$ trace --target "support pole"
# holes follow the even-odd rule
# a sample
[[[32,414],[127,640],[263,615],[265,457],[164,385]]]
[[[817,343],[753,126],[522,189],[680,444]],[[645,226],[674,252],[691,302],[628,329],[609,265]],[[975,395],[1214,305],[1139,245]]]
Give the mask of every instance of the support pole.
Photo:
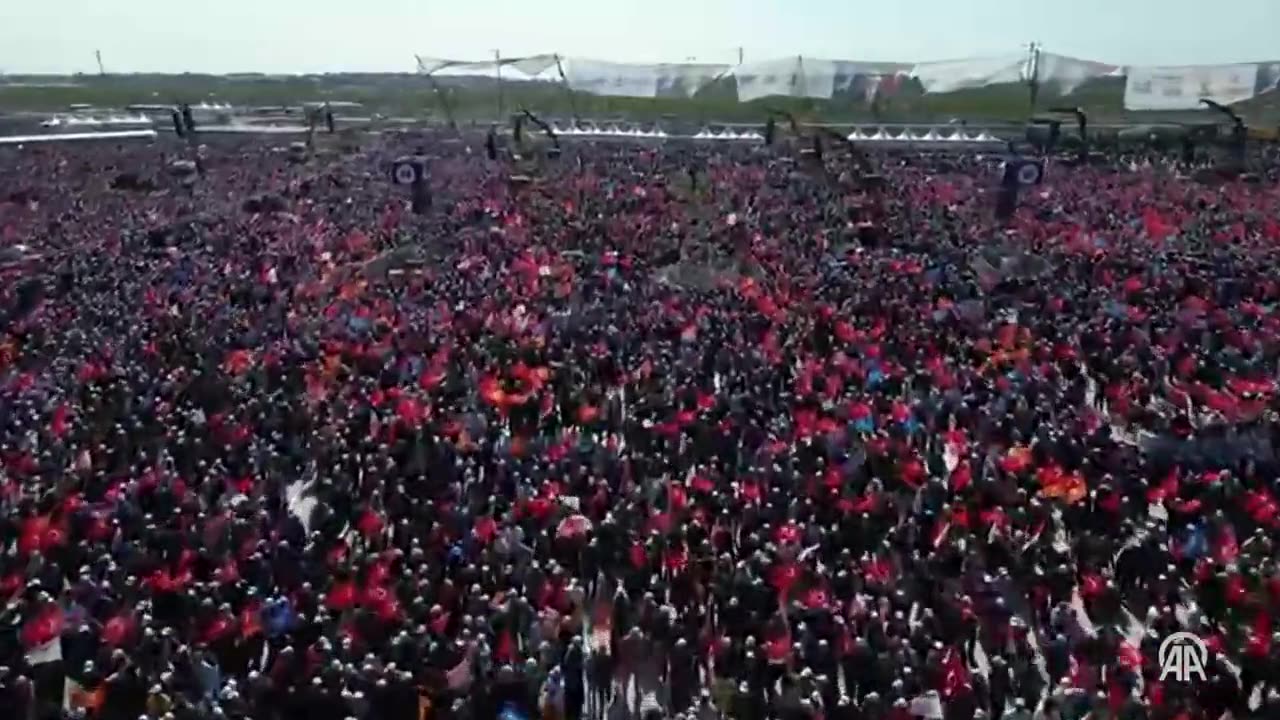
[[[444,90],[435,80],[431,74],[427,74],[426,76],[433,89],[435,95],[441,107],[445,114],[449,128],[456,131],[458,126],[446,94]]]
[[[1049,112],[1073,115],[1076,120],[1078,134],[1080,142],[1080,149],[1078,159],[1081,164],[1087,163],[1089,152],[1088,119],[1086,114],[1080,107],[1052,107]]]
[[[500,50],[496,49],[494,51],[496,73],[497,77],[497,99],[498,121],[503,123],[504,113],[504,92],[501,69],[502,66]]]
[[[561,58],[558,54],[554,56],[558,73],[562,83],[562,87],[567,96],[571,112],[575,124],[576,126],[580,119],[576,104],[576,100],[572,88],[568,86],[567,78],[562,65]]]
[[[1032,42],[1030,46],[1028,81],[1029,97],[1029,114],[1034,115],[1038,104],[1039,86],[1039,81],[1040,49],[1038,43]]]

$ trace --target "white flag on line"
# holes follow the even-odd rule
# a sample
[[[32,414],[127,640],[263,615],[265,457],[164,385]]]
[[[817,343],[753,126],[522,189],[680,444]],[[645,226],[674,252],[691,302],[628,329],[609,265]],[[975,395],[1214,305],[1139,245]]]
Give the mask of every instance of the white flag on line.
[[[931,690],[913,699],[910,706],[910,711],[911,715],[929,720],[942,720],[944,715],[938,691]]]
[[[467,688],[471,683],[472,679],[471,664],[471,655],[469,651],[457,665],[446,673],[446,679],[448,687],[452,690],[458,690]]]
[[[318,503],[318,499],[312,491],[314,480],[303,479],[295,482],[286,487],[286,504],[289,512],[299,519],[306,532],[310,532],[310,523],[313,511]]]
[[[104,689],[100,687],[92,691],[87,690],[79,683],[70,677],[65,677],[64,684],[63,709],[68,712],[81,709],[95,711],[100,708],[104,699]]]
[[[70,677],[64,677],[64,689],[63,706],[64,710],[69,711],[73,710],[81,706],[81,699],[84,694],[84,689],[79,683]]]
[[[63,658],[61,640],[60,634],[48,642],[34,647],[28,650],[26,654],[26,658],[28,663],[33,666],[55,662],[60,662]]]

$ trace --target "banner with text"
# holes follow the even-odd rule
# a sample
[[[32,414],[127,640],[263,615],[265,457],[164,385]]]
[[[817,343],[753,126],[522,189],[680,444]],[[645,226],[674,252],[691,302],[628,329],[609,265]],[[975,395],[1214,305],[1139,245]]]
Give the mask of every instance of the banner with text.
[[[1164,111],[1197,109],[1201,107],[1201,99],[1209,99],[1221,104],[1227,105],[1250,99],[1256,94],[1259,68],[1257,64],[1233,64],[1235,65],[1163,67],[1133,66],[1127,68],[1127,78],[1124,96],[1125,110],[1160,110]]]
[[[1119,76],[1122,72],[1122,67],[1045,52],[1041,52],[1038,57],[1036,68],[1036,78],[1042,88],[1050,89],[1061,94],[1069,94],[1089,80],[1102,77]]]
[[[1031,69],[1030,55],[1024,53],[998,56],[947,61],[919,63],[909,73],[918,80],[926,93],[942,93],[1029,80]]]
[[[566,83],[571,90],[599,95],[623,97],[654,98],[658,92],[660,65],[616,63],[570,57],[563,61]]]
[[[599,95],[644,98],[689,98],[722,78],[733,77],[739,101],[746,102],[772,96],[829,100],[833,98],[868,101],[898,93],[905,78],[914,77],[926,93],[946,93],[1003,84],[1037,82],[1041,88],[1068,95],[1093,78],[1125,77],[1124,108],[1137,112],[1200,109],[1202,97],[1228,106],[1280,88],[1280,62],[1192,66],[1120,66],[1045,52],[1022,52],[935,62],[912,63],[833,60],[798,55],[747,62],[736,66],[697,62],[649,64],[604,61],[548,54],[475,61],[416,56],[418,72],[427,75],[500,77],[508,80],[564,81],[570,89]]]
[[[724,64],[692,63],[648,64],[616,63],[569,57],[562,60],[566,82],[571,90],[606,96],[647,98],[662,97],[690,97],[726,73],[730,67]]]
[[[657,73],[657,96],[662,97],[691,97],[704,88],[725,75],[729,71],[731,66],[724,64],[698,63],[675,63],[659,65]]]
[[[801,91],[803,84],[801,80],[803,70],[801,58],[797,56],[787,58],[746,63],[735,68],[732,73],[736,79],[738,99],[743,102],[774,96],[804,97],[796,93]]]

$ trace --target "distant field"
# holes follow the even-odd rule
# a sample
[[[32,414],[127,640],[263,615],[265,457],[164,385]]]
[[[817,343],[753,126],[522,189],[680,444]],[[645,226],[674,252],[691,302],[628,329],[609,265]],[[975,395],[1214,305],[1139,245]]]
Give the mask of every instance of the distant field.
[[[15,76],[0,79],[0,107],[8,111],[64,112],[72,103],[112,109],[135,103],[223,102],[241,106],[297,105],[307,101],[342,100],[362,103],[369,112],[443,118],[442,94],[459,122],[498,118],[499,91],[493,79],[440,78],[436,87],[424,76],[409,74],[349,74],[314,76],[187,75]],[[626,118],[642,120],[673,116],[685,119],[730,122],[760,122],[767,106],[801,113],[810,118],[837,121],[923,122],[956,119],[1020,121],[1031,113],[1028,89],[1021,85],[1006,85],[939,95],[923,95],[908,89],[873,108],[861,98],[838,98],[828,101],[773,99],[739,104],[730,80],[709,87],[693,98],[640,99],[603,97],[569,92],[561,84],[505,82],[501,94],[505,113],[521,106],[550,117]],[[1110,78],[1088,83],[1067,98],[1041,94],[1037,109],[1064,104],[1086,108],[1094,122],[1150,122],[1212,119],[1210,113],[1126,113],[1122,107],[1123,80]],[[1274,92],[1238,107],[1253,125],[1272,127],[1280,123],[1280,93]]]

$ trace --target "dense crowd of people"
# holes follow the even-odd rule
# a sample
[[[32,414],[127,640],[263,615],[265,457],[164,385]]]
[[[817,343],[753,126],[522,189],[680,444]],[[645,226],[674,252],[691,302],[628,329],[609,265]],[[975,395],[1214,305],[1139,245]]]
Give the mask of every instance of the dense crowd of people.
[[[482,137],[388,136],[301,163],[259,139],[209,139],[191,183],[165,172],[187,149],[174,143],[0,147],[0,715],[18,720],[427,720],[650,718],[766,720],[1208,720],[1280,717],[1279,457],[1275,453],[1280,365],[1280,194],[1273,160],[1255,152],[1259,177],[1199,182],[1172,161],[1126,157],[1074,168],[1057,162],[1004,221],[994,215],[1001,157],[907,151],[875,156],[874,179],[829,151],[825,172],[781,147],[579,142],[515,183],[510,163],[487,159]],[[415,150],[426,154],[433,205],[415,214],[387,164]],[[1205,653],[1185,677],[1162,672],[1161,642],[1179,630],[1199,638]]]

